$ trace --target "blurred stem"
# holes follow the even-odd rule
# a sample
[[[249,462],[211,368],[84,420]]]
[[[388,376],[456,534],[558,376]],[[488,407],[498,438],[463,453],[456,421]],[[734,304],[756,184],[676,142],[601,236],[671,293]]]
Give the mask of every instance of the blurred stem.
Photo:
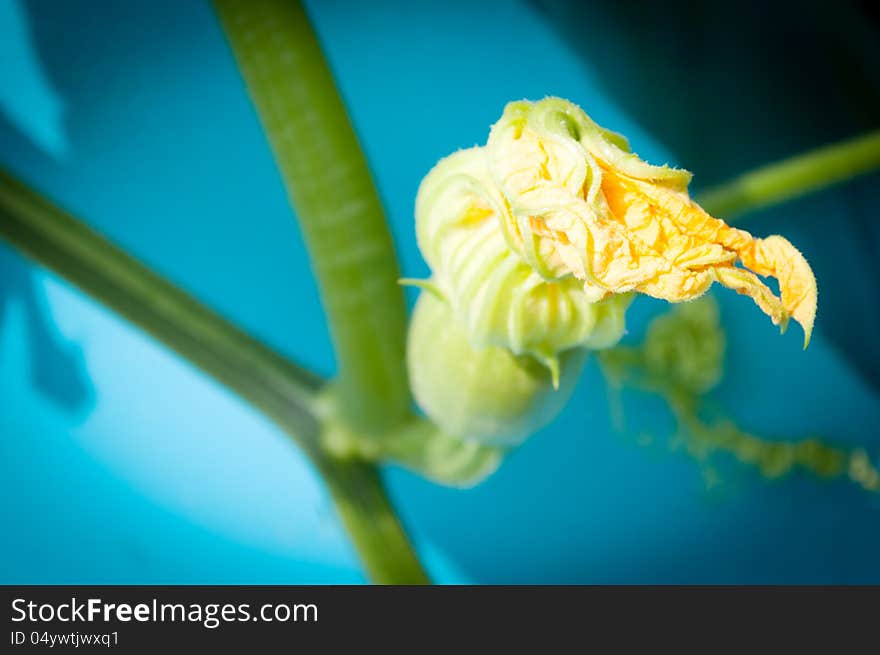
[[[428,479],[447,486],[462,488],[470,487],[484,479],[498,468],[505,453],[504,449],[455,438],[445,433],[437,426],[425,418],[414,417],[388,433],[385,438],[380,440],[365,438],[338,419],[338,412],[333,409],[333,397],[323,397],[331,402],[325,405],[323,430],[321,435],[322,445],[327,453],[342,459],[358,459],[368,461],[390,461],[409,469]]]
[[[375,466],[363,462],[332,457],[321,446],[317,396],[324,380],[290,361],[248,335],[10,175],[0,169],[0,236],[37,262],[68,280],[172,349],[242,397],[272,419],[300,445],[327,483],[333,500],[372,580],[384,583],[424,583],[428,581],[393,510]]]
[[[321,378],[286,359],[241,330],[141,263],[4,171],[0,170],[0,235],[37,262],[65,278],[157,339],[234,391],[290,431],[308,451],[317,446],[318,425],[314,417],[313,405],[315,392],[324,384]]]
[[[746,173],[718,186],[708,189],[697,196],[697,200],[710,214],[726,218],[771,206],[832,185],[871,171],[880,167],[880,129],[847,141],[823,147]]]
[[[358,459],[342,459],[323,456],[315,463],[330,491],[343,524],[354,544],[370,580],[378,584],[430,584],[429,579],[411,546],[405,531],[390,502],[378,469],[375,465]]]
[[[215,0],[214,4],[263,125],[306,241],[333,339],[339,373],[335,385],[346,420],[361,433],[379,436],[409,417],[410,400],[405,367],[406,308],[392,239],[371,174],[319,43],[301,4],[294,0]]]

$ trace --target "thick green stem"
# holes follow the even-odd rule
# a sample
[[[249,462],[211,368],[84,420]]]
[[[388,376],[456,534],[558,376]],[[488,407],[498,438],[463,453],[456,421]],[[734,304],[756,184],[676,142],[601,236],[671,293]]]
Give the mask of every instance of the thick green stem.
[[[392,239],[370,172],[331,73],[302,5],[294,0],[215,0],[216,9],[263,125],[306,241],[336,352],[338,375],[334,385],[337,407],[346,426],[360,434],[380,439],[408,418],[411,404],[405,368],[406,311]],[[357,460],[324,456],[318,461],[344,522],[372,579],[378,582],[428,582],[388,499],[376,468]]]
[[[155,273],[92,230],[0,169],[0,235],[33,259],[60,275],[152,335],[257,407],[293,434],[307,451],[317,448],[318,425],[314,416],[315,393],[323,384],[321,378],[286,359],[239,329],[174,285]]]
[[[880,167],[880,131],[873,131],[857,138],[823,147],[746,173],[728,182],[700,193],[697,200],[709,213],[726,218],[767,207],[832,185],[876,169]]]
[[[358,459],[339,459],[326,456],[318,459],[316,463],[331,493],[342,521],[356,549],[370,579],[377,584],[428,584],[430,581],[409,542],[406,533],[389,501],[377,467]]]
[[[215,6],[269,140],[305,238],[326,311],[336,353],[338,369],[337,391],[347,420],[362,433],[379,435],[408,417],[411,402],[406,377],[404,348],[406,312],[403,293],[396,280],[400,277],[392,240],[370,172],[319,44],[301,3],[291,0],[215,0]]]

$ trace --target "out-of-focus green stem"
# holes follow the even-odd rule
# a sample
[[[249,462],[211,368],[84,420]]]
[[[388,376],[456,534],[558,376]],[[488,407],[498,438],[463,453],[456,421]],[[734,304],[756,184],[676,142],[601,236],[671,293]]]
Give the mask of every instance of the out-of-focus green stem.
[[[711,188],[698,195],[697,200],[708,212],[726,219],[736,215],[768,207],[871,171],[880,168],[880,129],[847,141],[823,147],[746,173],[716,187]]]
[[[284,427],[309,451],[317,448],[318,426],[313,414],[315,393],[323,384],[321,378],[288,360],[230,323],[213,311],[127,254],[94,231],[4,171],[0,170],[0,235],[37,262],[57,273],[156,338],[230,388]]]
[[[371,581],[378,584],[430,584],[429,579],[411,546],[406,533],[390,502],[377,466],[359,459],[342,459],[324,456],[315,462],[329,489],[337,510]]]
[[[216,9],[263,125],[306,240],[327,316],[337,358],[338,378],[334,383],[341,400],[340,406],[350,424],[362,432],[379,436],[408,417],[411,402],[407,383],[404,354],[406,311],[403,293],[397,281],[400,276],[391,236],[368,166],[309,19],[300,3],[293,0],[215,0]]]

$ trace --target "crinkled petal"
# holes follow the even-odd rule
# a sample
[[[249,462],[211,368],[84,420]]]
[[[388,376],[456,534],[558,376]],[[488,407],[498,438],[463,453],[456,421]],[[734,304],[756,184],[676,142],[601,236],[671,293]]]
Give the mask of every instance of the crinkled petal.
[[[752,298],[774,323],[784,328],[790,316],[802,325],[808,343],[816,315],[817,283],[804,257],[780,235],[759,239],[708,214],[687,195],[688,172],[664,166],[651,166],[625,149],[625,141],[595,125],[578,107],[559,99],[549,98],[537,103],[512,103],[492,130],[488,146],[490,171],[516,221],[517,235],[512,247],[542,277],[561,280],[567,273],[583,281],[586,292],[599,299],[604,294],[636,291],[673,302],[697,298],[715,281]],[[756,276],[774,276],[779,282],[781,300]]]

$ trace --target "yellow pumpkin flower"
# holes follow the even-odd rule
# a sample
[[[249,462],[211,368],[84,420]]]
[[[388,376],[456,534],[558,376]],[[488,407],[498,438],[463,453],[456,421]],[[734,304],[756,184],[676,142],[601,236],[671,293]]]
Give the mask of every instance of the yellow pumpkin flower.
[[[433,273],[430,280],[416,283],[424,288],[410,324],[407,357],[411,386],[418,405],[449,434],[494,443],[514,444],[550,420],[563,404],[582,368],[584,351],[613,347],[624,334],[626,310],[635,291],[673,302],[697,299],[714,281],[749,296],[784,330],[789,316],[802,324],[808,342],[816,310],[816,281],[803,256],[781,236],[758,239],[709,215],[688,197],[689,172],[645,163],[629,151],[625,138],[597,126],[577,105],[550,97],[539,102],[511,102],[492,129],[487,144],[454,153],[437,164],[421,183],[416,203],[416,229],[419,247]],[[779,279],[780,299],[757,277],[771,275]]]

